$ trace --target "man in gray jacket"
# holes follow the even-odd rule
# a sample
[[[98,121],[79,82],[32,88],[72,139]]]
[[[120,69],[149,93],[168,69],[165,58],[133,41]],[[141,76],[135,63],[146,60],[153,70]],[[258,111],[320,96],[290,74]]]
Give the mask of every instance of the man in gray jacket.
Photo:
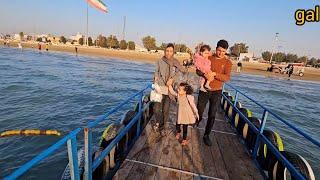
[[[170,101],[173,96],[168,92],[168,87],[166,86],[167,82],[170,78],[174,78],[178,74],[179,70],[181,72],[185,72],[185,70],[180,64],[177,59],[174,58],[174,45],[170,42],[166,47],[165,52],[164,50],[164,55],[156,64],[156,68],[154,76],[154,83],[158,84],[160,86],[161,92],[157,92],[162,94],[162,102],[160,103],[155,103],[154,108],[155,112],[155,116],[156,122],[153,127],[154,130],[159,130],[160,134],[164,136],[166,134],[164,130],[164,123],[168,121],[169,117]]]

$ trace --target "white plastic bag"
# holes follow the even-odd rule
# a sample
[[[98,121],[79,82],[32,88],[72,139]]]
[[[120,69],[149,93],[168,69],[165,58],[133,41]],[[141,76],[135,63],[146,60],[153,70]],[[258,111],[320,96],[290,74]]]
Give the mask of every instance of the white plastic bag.
[[[150,92],[150,101],[155,102],[161,102],[162,100],[162,96],[161,92],[160,87],[159,85],[155,83],[155,84],[152,85],[153,90]]]
[[[150,101],[155,102],[161,102],[162,100],[162,94],[158,93],[154,90],[152,90],[150,94]]]

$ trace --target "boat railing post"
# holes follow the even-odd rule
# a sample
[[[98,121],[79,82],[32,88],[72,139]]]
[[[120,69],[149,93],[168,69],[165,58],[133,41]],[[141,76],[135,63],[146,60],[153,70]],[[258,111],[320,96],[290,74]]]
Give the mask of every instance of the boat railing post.
[[[85,127],[84,130],[84,137],[85,159],[85,163],[84,172],[85,180],[91,180],[92,178],[92,149],[91,145],[92,137],[92,133],[88,127]]]
[[[136,136],[137,138],[140,134],[140,131],[141,127],[140,129],[141,124],[142,110],[143,107],[142,106],[143,91],[142,91],[139,96],[139,103],[138,101],[139,105],[138,116],[139,116],[137,122],[137,127]]]
[[[236,102],[237,104],[239,94],[237,90],[236,89],[235,100],[233,106],[236,107]]]
[[[253,154],[253,158],[256,159],[257,155],[258,147],[259,149],[260,138],[263,133],[265,126],[268,115],[268,111],[264,109],[264,112],[262,116],[262,123],[259,129],[259,132],[258,132],[256,140],[254,149]]]
[[[69,162],[69,166],[71,178],[73,180],[80,180],[79,169],[78,163],[77,148],[77,141],[76,136],[75,134],[72,138],[67,141],[68,154]]]

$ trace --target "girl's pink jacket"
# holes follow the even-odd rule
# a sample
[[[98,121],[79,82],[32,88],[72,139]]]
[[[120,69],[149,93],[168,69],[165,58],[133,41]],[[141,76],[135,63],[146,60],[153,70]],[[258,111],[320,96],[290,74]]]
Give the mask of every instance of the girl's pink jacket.
[[[202,72],[204,73],[208,73],[211,72],[211,61],[208,59],[203,58],[200,54],[196,53],[194,56],[195,64],[196,68]]]

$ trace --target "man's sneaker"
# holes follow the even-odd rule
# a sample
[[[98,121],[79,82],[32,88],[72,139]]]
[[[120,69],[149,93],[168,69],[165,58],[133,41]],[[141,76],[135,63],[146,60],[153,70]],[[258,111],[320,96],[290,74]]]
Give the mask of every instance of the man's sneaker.
[[[204,135],[203,138],[204,144],[208,146],[212,146],[212,143],[210,139],[209,135]]]

